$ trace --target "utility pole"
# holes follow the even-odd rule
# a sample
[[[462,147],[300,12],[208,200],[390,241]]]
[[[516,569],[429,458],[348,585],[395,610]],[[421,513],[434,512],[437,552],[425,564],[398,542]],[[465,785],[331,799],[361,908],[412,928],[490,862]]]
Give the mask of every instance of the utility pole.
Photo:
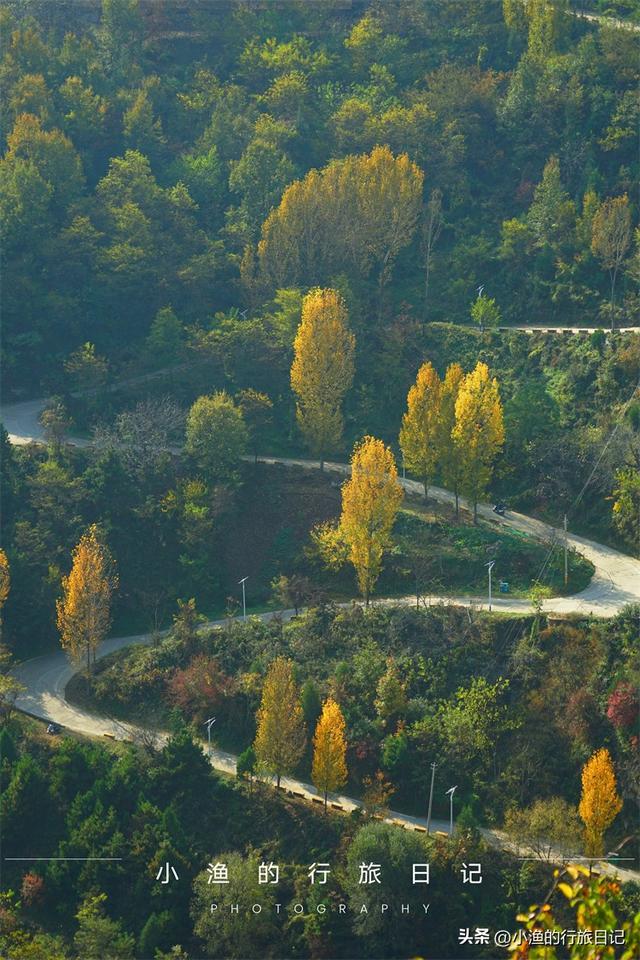
[[[566,588],[568,584],[568,553],[567,530],[567,516],[565,512],[563,521],[564,537],[564,584]]]
[[[243,611],[243,620],[246,621],[246,598],[245,585],[248,577],[246,577],[239,581],[242,586]]]
[[[431,766],[431,779],[429,799],[428,807],[427,826],[427,834],[431,833],[430,832],[432,809],[433,794],[436,763],[432,761]]]
[[[495,564],[495,559],[485,564],[488,569],[488,578],[489,598],[489,602],[488,607],[490,613],[492,609],[492,570]]]
[[[212,725],[216,722],[216,718],[212,717],[207,720],[204,725],[207,727],[208,743],[208,755],[210,759],[211,753],[211,729]]]
[[[448,795],[450,799],[450,830],[449,832],[450,838],[453,834],[453,797],[454,793],[457,788],[457,784],[445,792],[445,795]]]

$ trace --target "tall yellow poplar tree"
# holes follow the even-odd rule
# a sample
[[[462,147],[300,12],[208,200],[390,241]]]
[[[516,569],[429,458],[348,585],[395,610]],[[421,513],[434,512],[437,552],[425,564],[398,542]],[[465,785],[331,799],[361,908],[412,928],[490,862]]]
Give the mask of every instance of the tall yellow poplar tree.
[[[460,445],[453,436],[453,432],[456,422],[456,403],[460,386],[464,378],[464,372],[460,364],[454,363],[448,366],[442,385],[439,421],[437,431],[437,437],[438,459],[444,484],[454,493],[455,499],[456,519],[459,515],[459,491],[461,478],[462,458],[462,451]]]
[[[342,487],[342,510],[339,526],[340,535],[347,546],[350,560],[356,571],[359,587],[367,605],[372,591],[381,571],[383,554],[390,542],[392,528],[403,497],[403,491],[397,477],[397,469],[392,452],[381,440],[367,436],[355,447],[351,462],[351,477]]]
[[[335,290],[318,288],[309,292],[303,300],[301,321],[294,342],[294,358],[291,369],[291,386],[297,397],[297,420],[311,450],[319,457],[322,470],[326,452],[336,447],[342,436],[343,429],[342,402],[353,381],[355,340],[347,325],[347,311],[344,301]]]
[[[257,761],[262,768],[275,775],[279,788],[282,775],[292,771],[302,756],[305,744],[305,730],[304,717],[298,690],[294,680],[292,661],[279,656],[270,665],[263,687],[261,704],[257,717],[257,729],[254,746]]]
[[[415,383],[410,388],[407,399],[407,410],[403,417],[399,440],[406,466],[423,481],[425,497],[427,499],[429,482],[435,470],[438,459],[438,430],[440,415],[442,385],[437,373],[431,363],[427,361],[419,369]]]
[[[324,702],[321,716],[317,724],[313,740],[312,780],[317,789],[323,793],[326,811],[328,792],[337,789],[345,784],[347,779],[345,722],[340,707],[333,699],[329,698]]]
[[[57,602],[57,623],[63,647],[74,661],[79,662],[86,656],[87,670],[91,671],[98,645],[106,636],[111,623],[110,610],[112,592],[117,586],[117,577],[112,570],[112,561],[106,548],[99,542],[96,525],[92,525],[82,536],[73,553],[73,564],[69,575],[62,580],[63,596]]]
[[[10,568],[8,559],[4,549],[0,548],[0,642],[2,638],[2,611],[9,595],[11,582],[10,577]]]
[[[582,792],[579,807],[579,814],[585,825],[586,853],[590,856],[598,857],[604,854],[604,834],[622,808],[622,802],[617,793],[616,780],[611,757],[607,748],[598,750],[585,764],[582,773]]]
[[[452,434],[454,442],[459,445],[461,456],[461,488],[473,504],[474,522],[477,522],[477,506],[491,479],[493,463],[504,442],[503,410],[496,379],[490,377],[488,366],[480,361],[473,371],[465,376],[460,386],[455,405],[456,422]]]

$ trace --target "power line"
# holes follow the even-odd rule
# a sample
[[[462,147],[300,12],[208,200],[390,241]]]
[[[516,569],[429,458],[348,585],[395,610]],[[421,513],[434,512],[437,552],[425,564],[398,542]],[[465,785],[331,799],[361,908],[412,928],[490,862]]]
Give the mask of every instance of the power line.
[[[640,388],[640,380],[634,386],[630,395],[619,411],[614,426],[602,447],[594,465],[581,489],[565,512],[568,516],[575,508],[581,500],[593,479],[600,464],[610,444],[614,438],[630,405]],[[558,545],[557,531],[553,527],[553,538],[548,551],[542,563],[538,574],[533,583],[541,584],[552,556]],[[514,637],[517,626],[516,620],[508,632],[503,645],[503,649],[510,645]]]
[[[619,412],[615,425],[601,451],[585,483],[569,509],[569,511],[573,510],[580,501],[594,476],[605,453],[616,434],[629,407],[640,387],[640,380],[639,380],[628,399]]]

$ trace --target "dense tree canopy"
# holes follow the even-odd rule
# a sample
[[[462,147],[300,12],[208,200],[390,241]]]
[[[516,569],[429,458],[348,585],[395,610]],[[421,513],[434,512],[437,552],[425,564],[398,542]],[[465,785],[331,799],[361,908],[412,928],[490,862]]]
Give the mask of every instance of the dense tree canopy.
[[[0,235],[3,257],[3,396],[9,403],[48,398],[11,413],[19,433],[35,408],[45,443],[13,447],[1,430],[0,673],[0,830],[3,856],[53,859],[5,860],[0,901],[0,953],[13,959],[127,957],[462,955],[455,935],[470,915],[498,930],[550,888],[550,868],[487,847],[474,827],[504,823],[519,843],[573,845],[581,816],[580,853],[600,853],[628,838],[637,823],[638,610],[627,608],[609,620],[546,621],[540,600],[547,591],[583,589],[593,567],[570,550],[565,585],[562,550],[469,515],[488,496],[594,539],[637,554],[640,495],[640,338],[620,328],[639,323],[637,29],[639,0],[474,0],[279,0],[190,2],[1,0]],[[88,666],[112,622],[117,635],[150,632],[149,639],[74,677],[66,694],[104,713],[167,731],[161,745],[149,734],[130,744],[42,736],[36,721],[17,715],[10,662],[63,647]],[[390,806],[423,816],[432,762],[437,768],[434,817],[449,817],[445,788],[456,783],[454,839],[430,838],[372,819]],[[473,606],[430,605],[429,596],[478,596],[489,558],[519,600],[533,596],[532,614],[488,616]],[[271,788],[289,774],[363,799],[364,810],[349,817]],[[414,894],[410,868],[427,860],[434,870],[430,912],[405,921],[397,907]],[[203,750],[203,723],[214,714],[216,745],[239,756],[238,777],[216,777]],[[449,488],[457,504],[404,498],[396,464],[401,451],[409,479]],[[619,924],[628,923],[638,895],[585,884],[570,897],[614,896]],[[294,462],[309,452],[351,462],[350,478],[311,471]],[[480,888],[459,886],[460,863],[482,860],[488,871]],[[230,906],[248,898],[263,902],[262,916],[239,917]],[[309,882],[312,862],[336,864],[326,885]],[[522,325],[579,327],[576,335],[516,331]],[[269,605],[295,609],[296,617],[253,618]],[[378,863],[382,883],[359,883],[360,867]],[[302,917],[271,909],[298,898],[308,906]],[[370,912],[346,917],[332,908],[365,902]],[[370,604],[372,592],[390,598],[412,594],[413,602]],[[279,862],[281,888],[257,880]],[[156,882],[171,862],[181,884]],[[261,463],[259,455],[290,458],[288,466]],[[618,926],[615,912],[596,903],[608,925]],[[224,860],[231,882],[213,887]]]
[[[144,340],[158,311],[170,304],[183,324],[207,324],[215,314],[235,306],[260,310],[275,287],[347,284],[360,309],[388,325],[401,302],[428,318],[464,322],[474,287],[491,278],[486,294],[496,300],[506,323],[527,318],[582,321],[611,299],[611,270],[615,269],[615,324],[631,321],[638,311],[629,268],[633,241],[621,245],[613,268],[603,246],[605,212],[632,195],[637,174],[635,37],[632,32],[567,15],[560,5],[482,2],[464,11],[447,0],[416,0],[331,9],[287,4],[258,6],[249,19],[242,4],[231,2],[205,14],[200,5],[153,11],[142,3],[106,1],[68,22],[65,7],[6,4],[1,71],[6,93],[0,178],[5,264],[6,391],[25,389],[35,349],[38,379],[50,377],[68,353],[86,341],[119,358],[123,339]],[[629,202],[631,225],[638,221],[633,202]]]
[[[369,154],[332,161],[323,171],[312,170],[304,179],[293,184],[285,191],[280,205],[265,222],[259,249],[261,268],[276,285],[320,282],[347,270],[363,278],[373,269],[381,286],[388,280],[398,252],[411,241],[417,224],[422,194],[423,173],[404,154],[396,158],[387,147],[377,147]]]

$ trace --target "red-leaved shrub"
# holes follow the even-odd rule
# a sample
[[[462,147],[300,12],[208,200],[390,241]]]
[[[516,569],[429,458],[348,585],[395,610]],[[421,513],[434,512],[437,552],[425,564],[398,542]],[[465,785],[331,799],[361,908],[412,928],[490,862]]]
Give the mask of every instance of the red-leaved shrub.
[[[607,717],[616,729],[627,729],[631,727],[637,722],[638,718],[640,705],[637,690],[630,682],[619,682],[609,697],[607,711]]]
[[[225,707],[225,703],[235,692],[235,682],[222,671],[217,660],[204,654],[198,654],[185,669],[176,669],[168,683],[166,695],[170,705],[178,708],[187,717],[201,723],[212,714]]]

